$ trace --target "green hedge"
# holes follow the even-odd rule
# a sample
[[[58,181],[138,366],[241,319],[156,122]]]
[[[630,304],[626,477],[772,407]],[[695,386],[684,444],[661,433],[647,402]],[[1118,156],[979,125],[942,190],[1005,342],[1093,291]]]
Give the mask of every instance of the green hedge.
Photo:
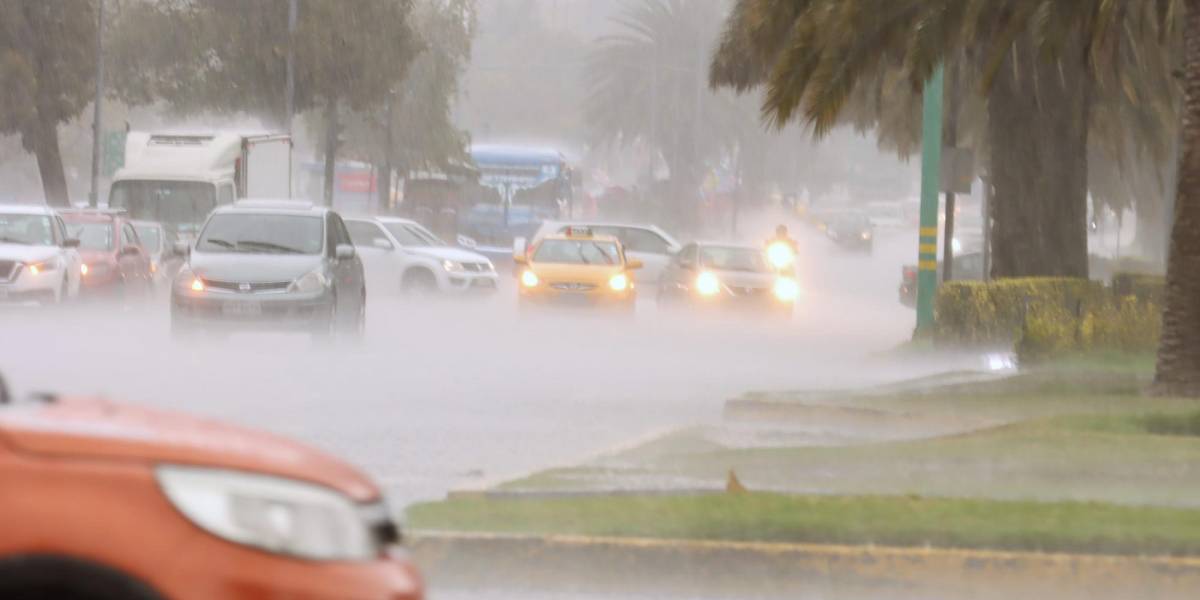
[[[1117,275],[1111,288],[1098,282],[1071,278],[1013,278],[988,282],[966,281],[950,282],[940,286],[935,305],[935,341],[945,344],[980,346],[1002,346],[1014,348],[1023,361],[1032,361],[1077,352],[1107,351],[1140,352],[1152,351],[1156,348],[1161,330],[1160,314],[1165,284],[1161,276],[1135,275]]]

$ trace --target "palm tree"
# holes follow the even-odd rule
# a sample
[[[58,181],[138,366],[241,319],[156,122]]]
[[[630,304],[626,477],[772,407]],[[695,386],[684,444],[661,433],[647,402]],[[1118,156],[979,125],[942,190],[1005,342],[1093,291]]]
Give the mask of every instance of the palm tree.
[[[1163,333],[1158,355],[1155,383],[1156,393],[1200,397],[1200,161],[1200,0],[1186,0],[1183,31],[1184,48],[1183,65],[1184,98],[1182,116],[1181,155],[1177,180],[1174,220],[1168,256],[1166,303],[1163,315]]]
[[[683,227],[690,226],[695,215],[696,197],[705,167],[733,143],[744,111],[730,94],[712,94],[706,89],[705,66],[723,17],[722,4],[708,0],[642,0],[625,4],[621,13],[614,20],[618,32],[599,39],[586,67],[591,85],[585,105],[592,141],[597,144],[640,145],[649,150],[652,163],[661,158],[670,174],[669,189],[673,207],[665,216]]]
[[[963,73],[976,74],[987,105],[986,131],[995,196],[994,275],[1087,275],[1086,209],[1088,173],[1087,154],[1092,108],[1098,98],[1120,87],[1121,61],[1116,59],[1128,49],[1130,31],[1140,33],[1133,41],[1158,43],[1176,0],[1079,1],[1031,0],[740,0],[732,13],[709,73],[712,84],[741,90],[765,86],[764,116],[776,125],[803,118],[819,136],[839,122],[863,81],[877,81],[888,72],[899,72],[917,94],[938,63],[956,64]]]

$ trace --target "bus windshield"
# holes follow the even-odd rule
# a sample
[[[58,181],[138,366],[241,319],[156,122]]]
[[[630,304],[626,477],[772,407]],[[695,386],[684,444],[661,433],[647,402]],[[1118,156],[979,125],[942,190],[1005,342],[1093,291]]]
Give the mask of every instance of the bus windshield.
[[[115,208],[125,208],[132,219],[160,222],[170,231],[182,234],[194,234],[199,228],[216,205],[215,187],[212,183],[198,182],[130,180],[115,182],[109,200],[109,206]]]

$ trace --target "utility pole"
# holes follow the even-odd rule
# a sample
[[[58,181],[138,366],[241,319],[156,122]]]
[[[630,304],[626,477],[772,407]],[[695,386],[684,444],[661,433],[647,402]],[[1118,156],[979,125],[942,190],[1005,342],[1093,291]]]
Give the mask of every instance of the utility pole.
[[[94,208],[98,206],[99,198],[99,175],[102,149],[101,140],[101,122],[102,112],[101,108],[104,86],[103,40],[105,0],[97,0],[96,29],[96,47],[95,92],[94,96],[91,183],[89,194],[89,205]]]
[[[934,297],[937,285],[937,270],[938,204],[940,184],[940,167],[942,140],[943,67],[938,65],[924,88],[923,100],[921,196],[918,252],[917,335],[929,332],[932,328],[934,320]]]
[[[297,25],[298,0],[290,0],[288,15],[288,41],[286,67],[286,88],[285,92],[286,106],[287,132],[289,136],[289,141],[294,151],[294,117],[295,109],[294,96],[295,92],[294,69],[294,54],[295,36]],[[289,151],[289,193],[294,189],[293,180],[293,164],[294,158],[293,153]]]

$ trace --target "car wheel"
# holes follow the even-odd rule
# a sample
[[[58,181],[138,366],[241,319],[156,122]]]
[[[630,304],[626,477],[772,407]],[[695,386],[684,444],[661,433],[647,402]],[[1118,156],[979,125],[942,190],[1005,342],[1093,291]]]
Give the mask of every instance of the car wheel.
[[[328,313],[324,319],[319,319],[315,325],[312,334],[313,339],[326,341],[331,339],[336,335],[339,324],[338,321],[337,299],[335,295],[329,309]]]
[[[69,279],[68,275],[64,273],[63,277],[57,292],[57,296],[54,301],[58,304],[64,303],[69,298]]]
[[[406,273],[403,278],[401,285],[401,291],[406,297],[415,298],[425,298],[431,296],[437,292],[437,282],[433,273],[425,269],[421,268],[412,270]]]
[[[367,308],[366,291],[363,289],[360,296],[360,302],[355,320],[347,328],[346,332],[348,336],[355,340],[362,340],[365,334],[366,312]]]

